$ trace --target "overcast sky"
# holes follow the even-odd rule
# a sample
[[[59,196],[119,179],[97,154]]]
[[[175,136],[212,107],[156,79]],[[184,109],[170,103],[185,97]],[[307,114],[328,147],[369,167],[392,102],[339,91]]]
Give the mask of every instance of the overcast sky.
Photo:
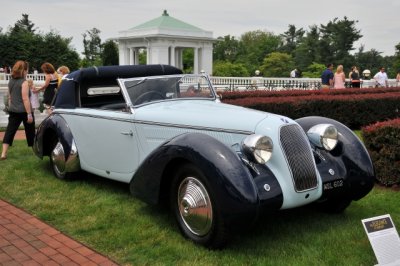
[[[165,8],[170,16],[208,31],[212,31],[214,38],[227,35],[238,37],[245,32],[256,30],[264,30],[279,34],[287,30],[289,24],[308,30],[309,26],[325,24],[337,17],[342,20],[345,15],[350,20],[357,20],[356,28],[361,30],[362,37],[355,45],[356,51],[361,44],[365,46],[365,50],[376,49],[384,55],[394,55],[395,45],[400,43],[400,0],[340,0],[332,1],[310,0],[249,0],[245,1],[219,0],[186,1],[180,0],[70,0],[63,1],[43,0],[0,0],[0,25],[4,32],[18,20],[22,18],[23,13],[28,14],[30,19],[40,31],[46,33],[53,29],[57,31],[62,37],[73,37],[72,45],[78,52],[82,53],[82,33],[95,27],[100,30],[102,41],[118,36],[119,31],[126,30],[160,16]]]

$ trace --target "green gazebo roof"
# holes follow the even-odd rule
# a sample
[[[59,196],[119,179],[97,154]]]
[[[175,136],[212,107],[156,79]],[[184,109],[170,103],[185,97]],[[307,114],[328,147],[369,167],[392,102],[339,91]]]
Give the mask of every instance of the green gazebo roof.
[[[196,32],[200,31],[203,32],[204,30],[174,18],[170,16],[169,15],[165,9],[163,13],[160,17],[159,17],[139,25],[130,29],[131,30],[139,30],[157,28],[182,30]]]

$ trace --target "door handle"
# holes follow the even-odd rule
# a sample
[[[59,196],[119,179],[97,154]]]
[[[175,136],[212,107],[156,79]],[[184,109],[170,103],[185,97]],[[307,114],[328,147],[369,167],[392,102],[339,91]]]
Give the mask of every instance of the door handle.
[[[133,136],[133,133],[131,129],[129,132],[121,132],[122,135],[126,135]]]

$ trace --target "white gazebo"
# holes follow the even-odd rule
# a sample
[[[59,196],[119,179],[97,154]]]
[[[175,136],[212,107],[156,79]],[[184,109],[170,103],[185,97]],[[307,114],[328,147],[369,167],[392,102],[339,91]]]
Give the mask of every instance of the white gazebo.
[[[216,40],[212,36],[212,32],[203,30],[172,17],[164,10],[162,16],[149,21],[127,30],[119,32],[118,40],[119,52],[119,61],[120,65],[135,65],[139,64],[139,49],[146,49],[147,53],[147,64],[167,64],[183,69],[183,62],[182,53],[185,48],[194,48],[194,61],[193,72],[197,74],[204,71],[212,75],[212,62],[213,44]]]

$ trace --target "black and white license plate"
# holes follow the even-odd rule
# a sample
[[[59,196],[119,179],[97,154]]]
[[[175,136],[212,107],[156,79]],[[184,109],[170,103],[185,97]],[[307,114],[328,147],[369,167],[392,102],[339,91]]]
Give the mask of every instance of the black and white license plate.
[[[339,180],[335,180],[327,182],[323,184],[323,189],[326,190],[330,190],[342,187],[344,186],[344,182],[343,179],[337,179]]]

